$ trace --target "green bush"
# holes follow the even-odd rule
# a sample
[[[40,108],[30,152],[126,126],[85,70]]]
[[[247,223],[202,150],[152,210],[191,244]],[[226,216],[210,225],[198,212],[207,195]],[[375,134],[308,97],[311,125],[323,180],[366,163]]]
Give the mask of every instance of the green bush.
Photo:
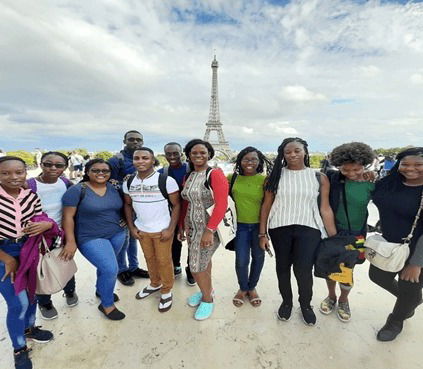
[[[325,156],[322,154],[313,154],[315,155],[310,155],[310,164],[311,168],[320,168],[320,163],[324,158]]]
[[[111,152],[107,151],[99,151],[93,156],[96,158],[102,159],[106,161],[110,159],[113,155]]]
[[[36,165],[35,157],[36,156],[31,153],[23,150],[20,150],[16,151],[11,151],[7,152],[7,155],[10,156],[15,156],[20,158],[23,159],[28,166],[32,166]]]

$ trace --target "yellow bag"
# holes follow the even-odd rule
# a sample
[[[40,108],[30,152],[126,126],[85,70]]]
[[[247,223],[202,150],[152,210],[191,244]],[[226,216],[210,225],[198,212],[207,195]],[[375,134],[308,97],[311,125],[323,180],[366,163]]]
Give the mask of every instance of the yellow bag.
[[[340,266],[341,272],[337,273],[332,273],[328,276],[330,280],[336,281],[340,283],[347,284],[352,286],[353,284],[353,272],[352,268],[345,267],[344,263],[340,263]]]

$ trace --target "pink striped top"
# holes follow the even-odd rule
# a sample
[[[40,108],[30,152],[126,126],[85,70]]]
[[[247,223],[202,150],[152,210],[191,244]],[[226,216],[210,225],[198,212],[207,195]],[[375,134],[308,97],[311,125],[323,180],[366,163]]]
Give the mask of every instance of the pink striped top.
[[[42,214],[41,202],[37,194],[36,194],[29,189],[21,189],[18,197],[15,198],[6,192],[0,184],[0,239],[15,238],[23,236],[24,234],[22,230],[26,225],[26,224],[33,216]]]

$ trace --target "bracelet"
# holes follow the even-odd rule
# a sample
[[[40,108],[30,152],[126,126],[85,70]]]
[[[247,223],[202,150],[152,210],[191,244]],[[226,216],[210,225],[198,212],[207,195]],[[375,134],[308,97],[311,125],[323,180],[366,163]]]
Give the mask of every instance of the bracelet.
[[[207,227],[205,228],[211,232],[211,233],[215,233],[217,231],[212,229],[211,229]]]
[[[258,236],[259,238],[263,238],[264,237],[268,238],[268,237],[267,233],[259,233]]]

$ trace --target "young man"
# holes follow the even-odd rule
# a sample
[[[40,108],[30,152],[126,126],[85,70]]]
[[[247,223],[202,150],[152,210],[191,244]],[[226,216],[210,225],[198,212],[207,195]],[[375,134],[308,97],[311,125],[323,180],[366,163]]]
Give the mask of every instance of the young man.
[[[123,183],[125,177],[132,174],[136,171],[133,165],[133,155],[135,151],[143,146],[143,137],[141,133],[135,130],[131,130],[125,133],[123,141],[124,145],[124,149],[110,159],[109,162],[112,168],[111,178]],[[140,278],[149,278],[148,273],[146,270],[139,268],[137,253],[138,249],[137,240],[130,235],[129,235],[122,249],[119,253],[117,258],[119,270],[118,279],[123,285],[132,286],[135,282],[133,277]]]
[[[165,177],[154,170],[155,158],[152,150],[144,147],[134,152],[133,161],[137,173],[129,177],[123,184],[125,216],[132,236],[140,241],[147,265],[150,278],[150,284],[135,295],[137,299],[143,299],[160,290],[161,296],[158,308],[159,312],[166,312],[172,307],[172,295],[171,290],[174,282],[173,267],[171,247],[180,212],[180,202],[178,185],[172,177]],[[136,216],[134,222],[134,211]]]
[[[175,179],[181,192],[184,178],[190,170],[188,163],[182,161],[182,148],[180,144],[175,142],[170,142],[164,146],[165,157],[169,164],[169,166],[164,168],[159,169],[158,173],[163,173]],[[181,260],[181,253],[182,243],[178,240],[176,231],[175,234],[172,245],[172,256],[174,268],[174,273],[175,277],[180,276],[182,272],[180,258]],[[187,276],[187,284],[193,287],[196,283],[190,271],[187,258],[187,266],[185,269]]]

